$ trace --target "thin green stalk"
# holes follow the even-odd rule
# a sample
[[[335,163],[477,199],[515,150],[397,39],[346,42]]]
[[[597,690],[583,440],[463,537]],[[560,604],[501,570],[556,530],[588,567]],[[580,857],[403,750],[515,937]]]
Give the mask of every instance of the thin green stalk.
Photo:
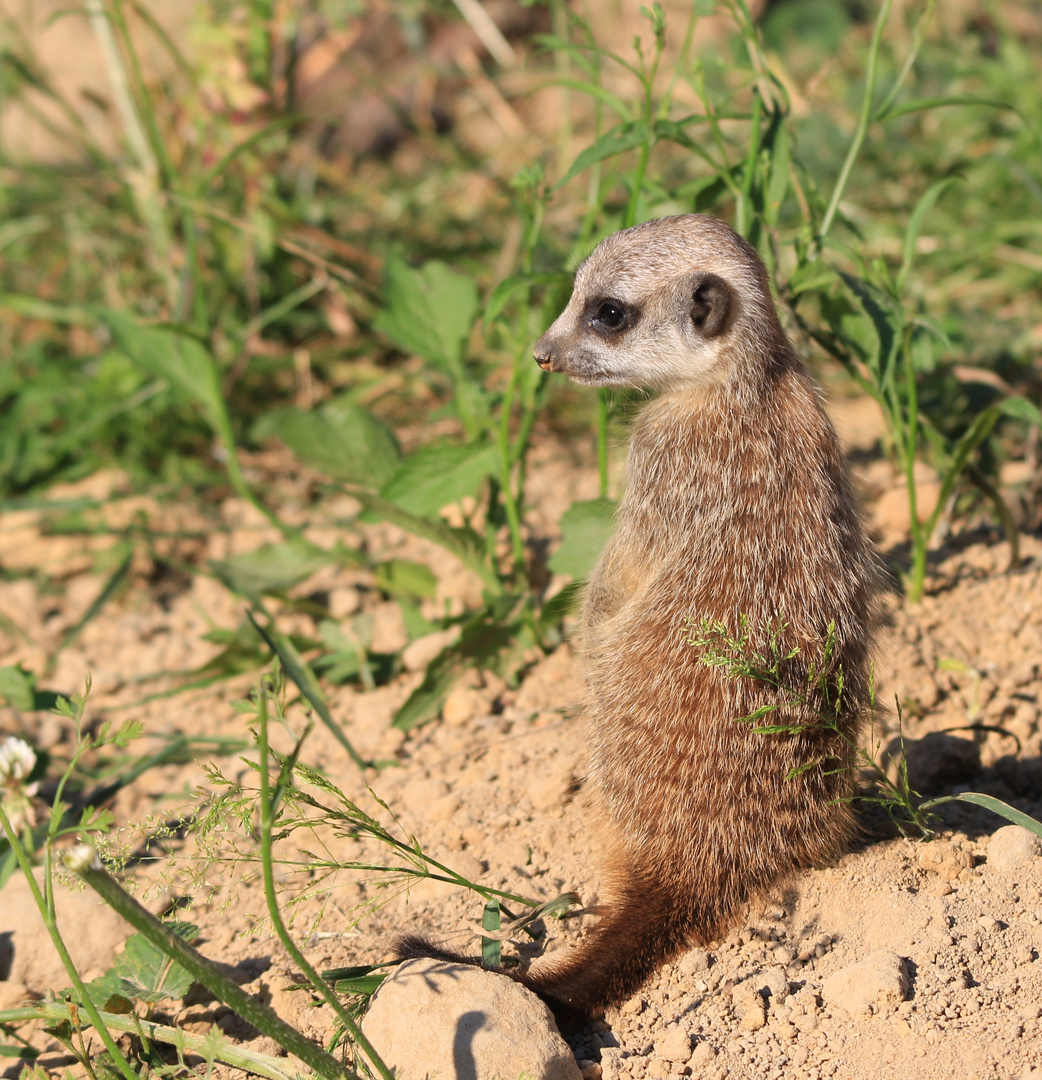
[[[884,0],[877,18],[869,51],[865,92],[856,130],[819,230],[817,240],[820,250],[830,229],[855,162],[865,138],[873,116],[873,102],[882,34],[890,12],[892,0]]]
[[[288,774],[281,777],[274,799],[270,790],[268,761],[269,755],[267,736],[267,694],[262,690],[258,704],[258,743],[260,786],[260,830],[262,870],[266,900],[273,927],[284,947],[312,985],[331,1007],[351,1038],[365,1053],[373,1066],[384,1080],[394,1080],[393,1074],[369,1042],[358,1025],[346,1010],[335,993],[308,962],[286,929],[279,907],[275,890],[272,855],[274,818],[282,786],[292,781]]]
[[[218,1046],[215,1052],[212,1037],[192,1034],[182,1029],[159,1024],[133,1014],[118,1014],[98,1009],[98,1015],[105,1028],[130,1034],[172,1046],[181,1054],[194,1053],[272,1080],[299,1080],[299,1074],[285,1068],[285,1060],[239,1047],[229,1042]],[[28,1007],[0,1010],[0,1025],[42,1021],[49,1025],[64,1023],[77,1023],[78,1006],[65,1002],[51,1002],[43,1001]]]
[[[58,928],[50,889],[51,879],[49,861],[45,868],[44,878],[48,896],[43,895],[35,878],[30,860],[0,801],[0,827],[6,835],[11,848],[28,884],[32,895],[53,944],[78,996],[84,1010],[90,1019],[116,1067],[126,1080],[138,1080],[137,1075],[116,1044],[89,995]],[[47,851],[48,857],[50,852],[49,844]]]
[[[521,528],[521,517],[519,509],[519,501],[512,490],[511,475],[514,458],[510,441],[510,419],[522,362],[526,359],[525,351],[517,351],[515,355],[510,378],[501,406],[500,420],[497,430],[497,441],[500,458],[500,486],[511,540],[515,574],[524,567],[524,543]],[[494,550],[489,553],[493,561],[495,557]]]
[[[78,875],[155,947],[179,964],[212,993],[231,1008],[245,1021],[272,1038],[326,1080],[360,1080],[353,1071],[349,1071],[333,1057],[284,1021],[269,1007],[247,993],[217,968],[215,964],[182,940],[125,891],[102,867],[96,851],[85,843],[73,849],[64,857],[67,868]],[[88,1008],[89,998],[82,992],[83,1007]],[[138,1080],[131,1072],[127,1080]]]

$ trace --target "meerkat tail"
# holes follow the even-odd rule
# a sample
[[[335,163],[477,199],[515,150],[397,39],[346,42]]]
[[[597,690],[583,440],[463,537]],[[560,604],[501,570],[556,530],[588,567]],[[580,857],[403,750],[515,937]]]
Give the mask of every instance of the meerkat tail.
[[[715,937],[719,911],[702,920],[692,906],[691,898],[663,888],[662,882],[642,882],[638,878],[623,886],[584,941],[566,952],[563,956],[514,976],[547,1002],[561,1026],[575,1026],[602,1014],[606,1008],[627,1000],[662,965],[697,941]]]

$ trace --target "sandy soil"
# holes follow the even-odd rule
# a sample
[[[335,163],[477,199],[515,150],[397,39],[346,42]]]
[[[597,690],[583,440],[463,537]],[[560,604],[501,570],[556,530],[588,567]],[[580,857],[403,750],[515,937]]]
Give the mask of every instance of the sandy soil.
[[[935,840],[900,838],[879,816],[865,815],[863,839],[839,864],[788,881],[755,905],[732,935],[668,964],[636,997],[572,1040],[586,1077],[827,1078],[1000,1078],[1042,1075],[1042,866],[993,815],[961,805],[944,808]],[[405,651],[406,672],[369,694],[349,685],[331,690],[331,709],[363,756],[395,761],[361,774],[322,725],[309,736],[302,756],[368,811],[387,819],[366,787],[395,810],[403,834],[414,834],[432,855],[480,883],[545,900],[574,888],[588,904],[597,897],[597,851],[572,780],[582,761],[578,670],[567,643],[545,657],[535,653],[519,687],[491,675],[471,678],[453,692],[440,719],[405,736],[388,725],[441,641],[420,639]],[[234,706],[258,681],[255,672],[206,688],[141,702],[219,651],[201,635],[240,624],[243,606],[210,577],[157,570],[183,561],[198,565],[278,539],[249,509],[229,498],[214,512],[125,496],[119,476],[103,476],[53,497],[93,495],[104,502],[84,517],[117,528],[141,515],[175,535],[139,548],[129,586],[92,618],[47,671],[48,658],[94,601],[112,567],[112,536],[55,534],[37,510],[3,514],[0,526],[0,666],[21,663],[41,674],[40,685],[69,694],[93,676],[90,716],[144,723],[135,754],[155,752],[173,734],[244,736],[247,722]],[[906,738],[934,740],[911,748],[918,782],[938,792],[970,789],[990,793],[1042,817],[1042,729],[1038,680],[1042,658],[1042,541],[1022,537],[1023,566],[1007,573],[1008,549],[992,532],[963,532],[936,556],[927,599],[909,608],[894,591],[885,595],[878,677],[881,702],[901,701]],[[210,859],[197,839],[179,834],[164,840],[159,861],[138,863],[131,877],[155,911],[188,900],[202,948],[309,1034],[326,1040],[333,1031],[332,1015],[293,987],[296,973],[266,929],[261,892],[249,864]],[[283,882],[307,956],[321,969],[384,960],[390,934],[407,927],[429,931],[457,947],[474,949],[482,901],[448,885],[425,881],[403,894],[342,870],[330,876],[286,866]],[[143,835],[187,805],[206,805],[212,785],[199,762],[151,768],[114,798],[121,843],[133,852]],[[0,927],[11,932],[7,969],[0,963],[0,1008],[66,985],[16,877],[0,893]],[[364,611],[375,617],[375,649],[394,652],[407,644],[401,614],[363,571],[324,569],[295,592],[320,598],[338,620]],[[557,520],[573,499],[595,495],[595,472],[564,448],[548,443],[538,449],[532,472],[531,537],[555,542]],[[835,413],[856,458],[884,551],[897,552],[907,526],[888,466],[857,448],[875,445],[874,418],[840,402]],[[436,549],[383,525],[362,527],[369,551],[428,561],[440,577],[431,612],[476,600],[480,585]],[[280,512],[293,521],[309,513],[315,539],[334,541],[350,501],[307,507],[310,479],[275,453],[249,462],[255,475],[279,475]],[[56,716],[3,710],[0,727],[61,758],[70,743],[67,723]],[[91,920],[90,954],[80,957],[88,978],[103,972],[124,931],[99,919],[90,897],[69,897],[72,925]],[[283,842],[282,856],[323,849],[333,861],[386,856],[376,846],[322,831]],[[234,1038],[256,1036],[202,994],[168,1006],[164,1013],[197,1032],[216,1020]],[[547,926],[546,950],[568,945],[588,921],[582,916]],[[237,756],[213,759],[230,779],[250,783],[252,774]],[[895,710],[881,710],[877,735],[884,746],[895,732]],[[288,615],[283,628],[314,634],[313,617]],[[53,1071],[65,1060],[54,1042],[40,1064]],[[288,720],[299,730],[303,713],[291,709]]]

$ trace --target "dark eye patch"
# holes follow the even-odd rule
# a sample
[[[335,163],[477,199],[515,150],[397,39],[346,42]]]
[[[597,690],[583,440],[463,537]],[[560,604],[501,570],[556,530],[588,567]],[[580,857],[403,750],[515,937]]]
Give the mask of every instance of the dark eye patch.
[[[619,335],[633,326],[636,321],[638,310],[625,302],[611,298],[595,298],[586,305],[586,322],[594,331],[603,336],[608,337]]]

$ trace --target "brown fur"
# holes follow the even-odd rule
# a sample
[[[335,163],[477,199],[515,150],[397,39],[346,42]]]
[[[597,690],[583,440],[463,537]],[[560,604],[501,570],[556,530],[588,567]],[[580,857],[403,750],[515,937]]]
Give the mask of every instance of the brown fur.
[[[718,220],[692,215],[647,223],[608,237],[579,269],[570,305],[535,347],[539,364],[589,384],[649,386],[660,394],[642,409],[631,436],[628,488],[619,506],[616,529],[589,580],[583,616],[590,787],[599,809],[608,861],[603,916],[580,945],[515,976],[546,999],[563,1020],[586,1018],[632,994],[664,962],[690,944],[708,942],[726,932],[750,897],[796,868],[822,863],[840,853],[853,827],[848,804],[833,801],[850,793],[850,772],[827,772],[849,756],[835,734],[762,735],[735,721],[773,698],[765,685],[705,665],[689,642],[689,619],[715,618],[736,631],[741,616],[749,618],[753,647],[765,647],[767,628],[783,620],[785,649],[799,647],[790,670],[798,685],[810,663],[820,663],[828,625],[836,626],[836,662],[845,676],[842,722],[853,736],[868,697],[873,560],[858,517],[834,432],[819,403],[816,388],[785,337],[771,299],[766,273],[752,248]],[[834,760],[787,781],[790,768],[823,756]],[[621,331],[604,327],[616,314],[603,300],[626,312]],[[793,722],[814,720],[790,708],[783,716]]]

